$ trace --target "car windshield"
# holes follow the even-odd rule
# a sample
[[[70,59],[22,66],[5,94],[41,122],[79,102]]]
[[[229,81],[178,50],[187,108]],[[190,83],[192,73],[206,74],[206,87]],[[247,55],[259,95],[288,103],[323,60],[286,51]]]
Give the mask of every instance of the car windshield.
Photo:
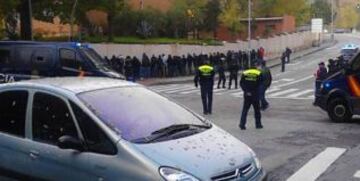
[[[85,56],[87,58],[98,68],[106,69],[106,70],[110,69],[110,65],[103,59],[102,58],[96,51],[90,48],[81,48],[80,51],[84,57]]]
[[[185,125],[183,124],[206,126],[206,124],[198,117],[186,109],[164,97],[142,87],[127,87],[123,88],[114,88],[82,93],[77,96],[86,104],[86,106],[92,111],[107,125],[124,139],[130,141],[150,136],[153,133],[164,128],[174,125]]]
[[[357,49],[343,49],[342,51],[341,49],[341,54],[344,55],[348,56],[351,55],[355,54],[357,51]]]

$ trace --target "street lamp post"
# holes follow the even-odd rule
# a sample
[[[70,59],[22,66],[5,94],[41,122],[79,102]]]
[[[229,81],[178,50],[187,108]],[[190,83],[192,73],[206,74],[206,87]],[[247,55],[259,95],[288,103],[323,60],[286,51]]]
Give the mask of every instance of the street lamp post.
[[[248,0],[248,61],[249,59],[248,64],[249,68],[251,65],[251,0]]]

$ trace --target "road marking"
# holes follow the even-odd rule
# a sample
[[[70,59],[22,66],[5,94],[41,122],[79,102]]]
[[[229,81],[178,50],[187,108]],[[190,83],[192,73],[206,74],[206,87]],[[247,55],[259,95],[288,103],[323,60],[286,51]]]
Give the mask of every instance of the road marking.
[[[200,89],[196,88],[193,90],[182,92],[179,93],[182,94],[184,94],[182,95],[193,93],[200,91]]]
[[[155,90],[163,92],[164,91],[169,91],[183,88],[183,86],[171,86],[173,87],[159,88],[152,88]]]
[[[360,178],[360,170],[358,171],[354,174],[355,179],[356,178]]]
[[[303,62],[297,62],[295,63],[291,63],[286,65],[293,66],[298,65]]]
[[[166,91],[161,91],[166,93],[169,94],[183,91],[187,91],[195,89],[195,87],[185,86],[187,87],[184,87],[172,90]]]
[[[280,79],[283,81],[290,82],[296,80],[294,79],[290,79],[286,78],[284,79]]]
[[[279,92],[273,93],[268,95],[268,97],[274,97],[286,94],[291,93],[299,90],[297,89],[286,89],[288,90],[284,90]]]
[[[313,78],[313,75],[309,76],[308,76],[298,80],[291,82],[276,86],[279,87],[283,87],[298,83],[304,81],[308,80]]]
[[[308,162],[299,170],[295,173],[289,178],[288,177],[287,181],[315,181],[322,173],[326,171],[329,166],[333,163],[344,153],[345,153],[346,149],[340,148],[329,147]]]
[[[301,96],[306,95],[306,94],[314,92],[314,90],[312,89],[309,89],[296,93],[289,95],[286,97],[293,98],[297,98]]]

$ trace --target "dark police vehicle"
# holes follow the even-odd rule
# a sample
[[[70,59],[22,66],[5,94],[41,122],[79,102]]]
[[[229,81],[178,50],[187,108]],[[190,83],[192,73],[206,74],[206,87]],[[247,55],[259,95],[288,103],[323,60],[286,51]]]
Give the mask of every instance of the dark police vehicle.
[[[358,52],[355,56],[351,58],[349,62],[341,70],[327,78],[321,83],[320,90],[316,91],[315,105],[319,106],[321,108],[326,111],[331,119],[336,122],[342,122],[347,121],[351,119],[353,115],[360,115],[360,53]]]
[[[114,71],[101,57],[97,52],[88,45],[75,42],[65,42],[61,43],[47,42],[21,41],[0,41],[0,83],[8,82],[45,77],[79,76],[94,76],[116,78],[123,79],[123,76]]]

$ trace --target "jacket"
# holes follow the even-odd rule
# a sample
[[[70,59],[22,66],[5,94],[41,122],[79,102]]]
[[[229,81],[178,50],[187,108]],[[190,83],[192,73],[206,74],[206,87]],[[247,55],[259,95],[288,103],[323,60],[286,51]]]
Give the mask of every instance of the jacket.
[[[249,69],[245,71],[244,71],[241,78],[240,85],[244,92],[247,93],[252,93],[252,95],[257,95],[258,93],[259,87],[263,80],[262,75],[260,70],[256,69]]]
[[[196,72],[196,74],[194,80],[195,85],[197,88],[199,81],[200,83],[200,85],[213,85],[214,81],[215,72],[213,67],[208,65],[203,65],[197,68],[199,69]]]

